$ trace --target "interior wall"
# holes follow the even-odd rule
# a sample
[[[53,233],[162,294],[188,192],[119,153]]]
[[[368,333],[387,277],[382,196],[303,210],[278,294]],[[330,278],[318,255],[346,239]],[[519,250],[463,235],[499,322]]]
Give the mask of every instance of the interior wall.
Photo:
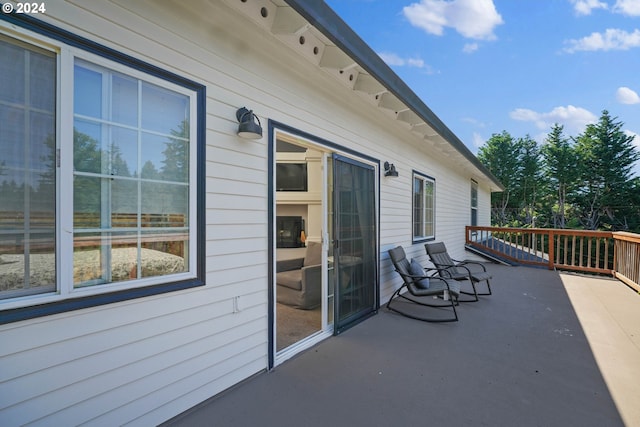
[[[302,216],[305,221],[305,227],[306,239],[309,241],[321,242],[322,220],[322,191],[323,193],[322,151],[308,146],[306,152],[302,153],[276,153],[276,162],[304,162],[307,166],[307,191],[297,191],[293,192],[281,191],[276,191],[276,216],[282,216],[288,215],[297,216]],[[288,141],[295,141],[295,135],[286,135]]]
[[[277,206],[277,216],[298,216],[302,217],[305,221],[306,224],[307,220],[307,205],[292,205],[282,204]]]

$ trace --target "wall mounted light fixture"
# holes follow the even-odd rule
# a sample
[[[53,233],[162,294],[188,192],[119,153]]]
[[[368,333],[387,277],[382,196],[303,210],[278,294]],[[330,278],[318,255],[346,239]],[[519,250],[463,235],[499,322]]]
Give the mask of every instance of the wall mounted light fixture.
[[[258,139],[262,138],[262,128],[259,120],[252,110],[243,107],[237,110],[236,115],[239,125],[237,134],[241,137],[247,139]]]
[[[399,177],[398,173],[394,164],[390,164],[387,160],[384,164],[384,168],[385,170],[384,175],[388,177]]]

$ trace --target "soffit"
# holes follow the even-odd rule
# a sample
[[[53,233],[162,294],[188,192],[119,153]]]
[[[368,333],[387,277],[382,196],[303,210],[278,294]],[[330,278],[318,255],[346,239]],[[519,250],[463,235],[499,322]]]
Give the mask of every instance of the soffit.
[[[478,160],[468,149],[368,46],[323,2],[310,4],[302,1],[268,0],[225,0],[226,4],[238,11],[317,66],[330,74],[344,85],[346,90],[354,92],[404,126],[415,135],[424,139],[426,144],[441,152],[458,166],[468,170],[474,176],[482,175],[501,190],[503,186]]]

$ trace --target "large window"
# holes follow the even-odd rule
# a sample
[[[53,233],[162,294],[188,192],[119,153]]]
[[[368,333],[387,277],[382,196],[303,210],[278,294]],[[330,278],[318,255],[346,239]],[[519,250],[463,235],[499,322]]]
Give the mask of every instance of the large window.
[[[0,27],[0,214],[0,310],[119,291],[123,300],[122,291],[197,279],[198,211],[197,170],[198,98],[204,92],[165,76],[141,71],[141,67],[130,66],[49,40],[40,47],[20,40],[21,34],[3,35]]]
[[[189,96],[82,60],[76,60],[74,73],[73,184],[74,273],[73,282],[76,287],[103,284],[188,271],[189,255],[189,137],[190,109]]]
[[[435,179],[414,171],[413,176],[413,240],[416,241],[431,239],[435,238]]]

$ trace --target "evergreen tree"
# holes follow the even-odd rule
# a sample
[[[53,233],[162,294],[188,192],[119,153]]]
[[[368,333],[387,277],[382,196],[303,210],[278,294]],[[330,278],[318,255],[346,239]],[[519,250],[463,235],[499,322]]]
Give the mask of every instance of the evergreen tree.
[[[536,217],[536,207],[540,190],[541,176],[540,151],[536,142],[528,135],[524,138],[520,138],[515,142],[518,149],[518,170],[514,192],[515,197],[523,214],[521,221],[527,224],[533,225]]]
[[[516,188],[519,165],[518,158],[519,150],[518,145],[512,136],[505,130],[500,134],[493,134],[484,146],[480,147],[478,154],[479,159],[505,187],[505,191],[498,193],[492,193],[491,197],[492,209],[492,222],[499,226],[503,226],[507,224],[511,218],[511,213],[512,203],[511,198]]]
[[[141,178],[146,179],[159,179],[159,173],[152,162],[148,159],[143,166],[141,172]]]
[[[188,183],[189,165],[189,120],[183,120],[176,129],[172,129],[165,143],[165,148],[162,152],[164,157],[161,161],[162,165],[159,171],[155,169],[154,165],[148,162],[143,167],[142,176],[146,179],[156,179],[170,182],[161,184],[155,182],[143,183],[144,192],[142,196],[143,204],[148,213],[175,214],[184,214],[184,206],[188,205],[188,197],[185,191],[185,186],[177,183]]]
[[[48,210],[55,210],[56,176],[56,167],[57,161],[56,156],[55,135],[51,134],[44,139],[43,146],[43,151],[40,159],[42,172],[39,173],[38,184],[38,198],[42,199],[42,203],[48,204],[49,206]]]
[[[73,198],[74,202],[74,227],[100,227],[101,186],[99,178],[80,176],[75,175],[74,178]],[[81,132],[74,128],[74,153],[73,162],[75,171],[85,172],[102,173],[102,151],[99,147],[98,141],[86,134]]]
[[[547,186],[547,193],[552,201],[552,207],[553,227],[565,229],[566,225],[567,202],[569,194],[573,190],[578,178],[577,163],[577,154],[569,139],[564,137],[563,133],[564,127],[556,123],[554,124],[541,149],[544,175]]]
[[[171,181],[184,182],[188,180],[188,151],[189,124],[188,120],[183,120],[177,129],[171,129],[171,136],[165,144],[165,150],[163,151],[164,159],[161,173],[162,179]]]
[[[581,170],[582,185],[577,199],[580,209],[580,218],[585,228],[594,230],[601,227],[607,229],[628,229],[629,216],[633,214],[629,204],[633,192],[632,169],[634,163],[640,158],[640,154],[633,145],[633,136],[626,135],[621,129],[623,124],[610,116],[608,111],[604,110],[597,124],[589,124],[583,133],[576,140]]]
[[[631,197],[629,202],[629,206],[630,214],[629,212],[628,222],[629,230],[636,233],[640,233],[640,177],[634,177],[631,183]]]
[[[86,134],[81,132],[74,128],[74,153],[73,157],[74,169],[76,171],[98,173],[102,173],[102,150],[100,149],[98,141]]]
[[[119,146],[111,142],[109,151],[111,164],[111,174],[114,175],[127,177],[131,177],[131,173],[127,162],[122,156],[122,152]]]
[[[633,145],[633,136],[627,135],[621,130],[624,125],[605,110],[596,124],[588,125],[583,133],[576,138],[568,138],[563,135],[564,128],[556,123],[541,148],[529,137],[515,139],[506,131],[494,135],[479,149],[478,158],[505,186],[504,193],[492,193],[492,223],[499,226],[526,224],[532,224],[535,217],[537,226],[548,225],[558,228],[576,228],[640,231],[640,177],[633,177],[632,167],[640,158],[640,153]]]

